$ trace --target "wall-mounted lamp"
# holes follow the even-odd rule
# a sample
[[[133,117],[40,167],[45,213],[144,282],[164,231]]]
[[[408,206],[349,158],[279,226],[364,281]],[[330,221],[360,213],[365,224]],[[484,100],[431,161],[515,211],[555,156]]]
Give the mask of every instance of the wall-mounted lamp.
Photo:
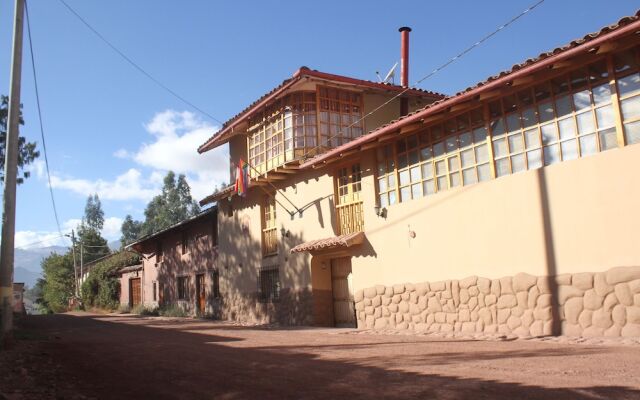
[[[281,233],[282,238],[288,238],[290,235],[290,231],[285,229],[283,226],[280,231]]]
[[[379,206],[381,205],[376,204],[374,207],[375,214],[380,217],[385,218],[386,218],[387,213],[387,209],[384,207]]]

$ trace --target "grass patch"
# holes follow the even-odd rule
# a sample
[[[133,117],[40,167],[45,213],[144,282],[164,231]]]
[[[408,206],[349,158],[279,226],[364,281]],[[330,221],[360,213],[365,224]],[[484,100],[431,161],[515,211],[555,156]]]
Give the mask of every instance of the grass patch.
[[[156,307],[147,307],[141,304],[135,306],[131,309],[131,313],[140,315],[151,316],[157,316],[159,315],[158,308]]]
[[[171,306],[164,307],[158,310],[160,316],[171,317],[186,317],[189,315],[182,308],[176,305],[169,305]]]

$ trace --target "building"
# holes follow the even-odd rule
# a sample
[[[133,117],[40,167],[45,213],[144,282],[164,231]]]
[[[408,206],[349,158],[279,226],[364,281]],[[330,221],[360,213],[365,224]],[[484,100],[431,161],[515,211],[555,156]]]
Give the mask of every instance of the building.
[[[234,117],[197,150],[202,153],[228,142],[232,162],[247,161],[251,180],[247,194],[236,196],[231,186],[204,199],[200,204],[217,203],[220,238],[218,246],[219,283],[224,302],[220,313],[224,318],[266,322],[444,331],[499,332],[527,335],[547,334],[640,336],[640,260],[636,231],[640,223],[640,174],[640,115],[640,22],[638,13],[566,45],[530,59],[457,94],[447,97],[406,88],[409,29],[402,29],[402,86],[362,81],[303,69]],[[236,178],[237,165],[231,165],[231,182]]]
[[[176,306],[191,314],[216,316],[220,297],[218,287],[217,234],[217,207],[212,207],[197,215],[137,241],[126,247],[142,254],[142,264],[121,269],[121,303],[133,307],[139,304],[152,308]]]
[[[24,300],[24,294],[25,290],[24,288],[25,284],[21,283],[13,282],[13,295],[12,308],[14,313],[25,314],[26,310]]]

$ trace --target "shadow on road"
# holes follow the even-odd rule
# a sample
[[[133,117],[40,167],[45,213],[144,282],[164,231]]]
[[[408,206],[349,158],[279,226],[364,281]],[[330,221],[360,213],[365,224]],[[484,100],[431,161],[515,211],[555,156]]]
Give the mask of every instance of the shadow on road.
[[[428,372],[436,365],[514,358],[524,366],[538,357],[555,357],[589,355],[602,350],[587,347],[557,348],[549,346],[540,351],[488,352],[436,352],[421,356],[411,353],[412,342],[381,342],[378,336],[375,343],[354,343],[361,338],[350,336],[353,344],[304,343],[318,337],[302,334],[286,342],[287,333],[280,332],[286,341],[273,346],[264,336],[265,332],[254,332],[252,338],[233,337],[215,333],[216,324],[185,323],[177,329],[167,322],[123,317],[54,315],[30,317],[25,324],[28,329],[43,331],[54,338],[42,344],[62,366],[63,379],[75,379],[84,395],[102,399],[145,398],[162,399],[284,399],[370,398],[401,399],[414,398],[445,399],[639,399],[640,390],[620,386],[596,386],[576,388],[551,388],[498,381],[447,376]],[[396,349],[389,349],[385,356],[367,353],[367,349],[378,349],[384,345],[394,346],[410,355],[393,356]],[[408,372],[407,367],[420,367],[422,373]],[[358,356],[350,357],[350,352],[358,352]],[[202,331],[185,332],[194,329]]]

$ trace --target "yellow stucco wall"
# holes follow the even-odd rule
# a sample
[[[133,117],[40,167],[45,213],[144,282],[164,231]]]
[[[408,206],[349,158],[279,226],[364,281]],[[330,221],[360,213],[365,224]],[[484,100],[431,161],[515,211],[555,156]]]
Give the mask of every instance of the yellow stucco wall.
[[[476,275],[494,278],[525,272],[535,275],[557,274],[590,271],[604,271],[614,266],[640,266],[640,242],[637,232],[640,222],[640,168],[640,146],[629,146],[595,155],[466,187],[451,190],[424,198],[388,207],[386,219],[375,216],[373,208],[375,201],[372,151],[361,159],[364,171],[363,186],[366,236],[376,255],[352,258],[355,290],[375,285],[455,279]],[[409,231],[415,232],[415,238],[409,238]]]

